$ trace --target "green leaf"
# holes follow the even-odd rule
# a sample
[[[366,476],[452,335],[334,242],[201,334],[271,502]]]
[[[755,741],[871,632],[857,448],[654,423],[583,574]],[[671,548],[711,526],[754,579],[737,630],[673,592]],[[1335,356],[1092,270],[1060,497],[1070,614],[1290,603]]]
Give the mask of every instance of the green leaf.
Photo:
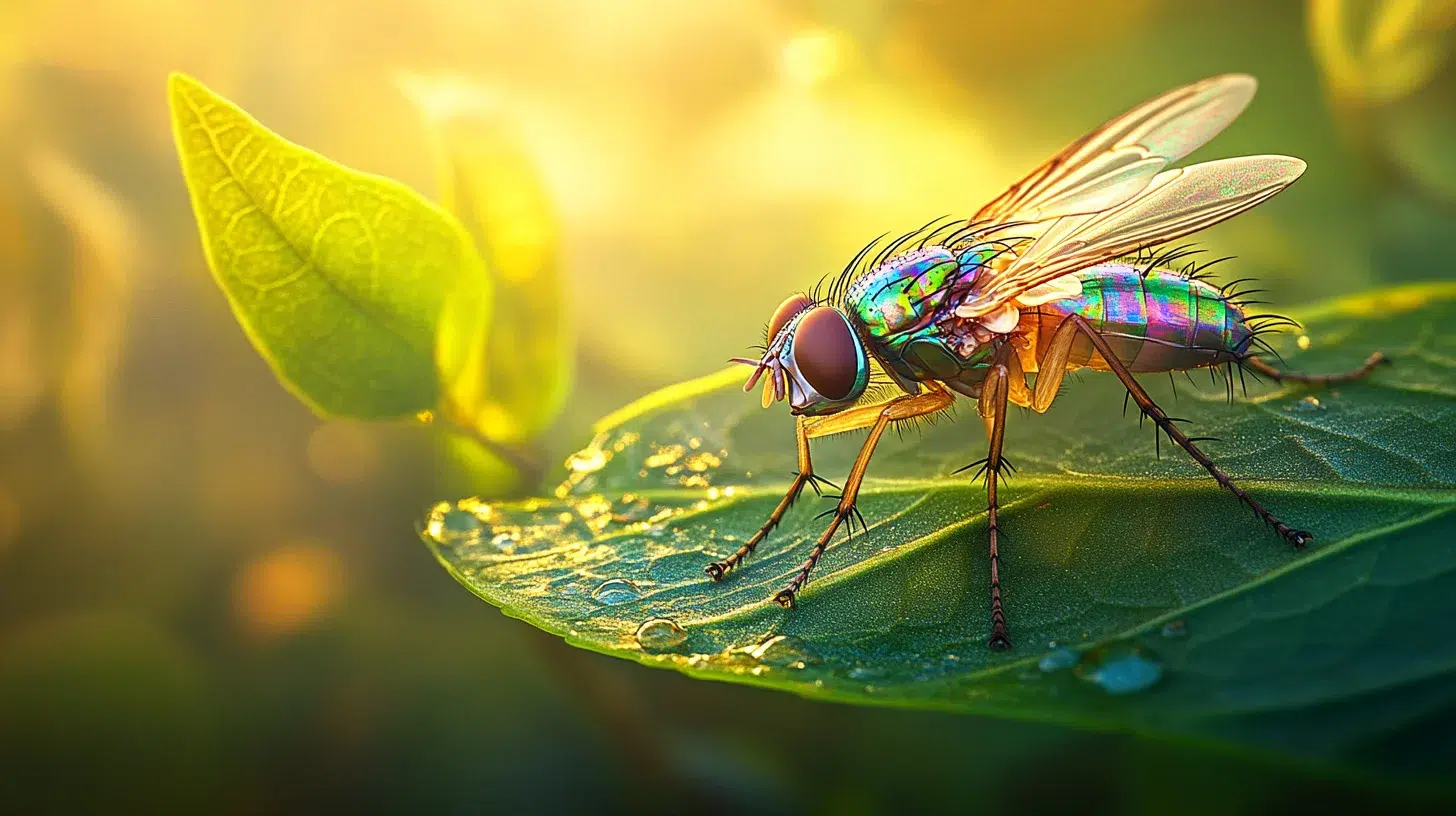
[[[490,506],[472,502],[436,506],[424,537],[448,570],[483,599],[576,645],[705,678],[750,683],[843,702],[948,710],[1246,741],[1308,753],[1352,753],[1425,718],[1456,712],[1456,497],[1455,284],[1387,290],[1304,311],[1307,351],[1287,336],[1282,350],[1294,370],[1331,371],[1353,367],[1378,348],[1396,359],[1365,381],[1324,390],[1250,385],[1248,397],[1228,403],[1222,382],[1196,390],[1180,382],[1176,404],[1165,379],[1147,378],[1154,395],[1198,435],[1219,436],[1209,452],[1276,514],[1319,537],[1305,553],[1294,552],[1164,439],[1158,459],[1150,430],[1119,414],[1123,393],[1114,377],[1092,373],[1070,382],[1046,416],[1012,413],[1005,450],[1019,469],[1003,493],[1002,579],[1015,649],[990,652],[984,489],[953,470],[984,455],[984,433],[968,405],[958,409],[970,421],[944,422],[883,442],[859,501],[869,532],[835,539],[793,611],[768,602],[802,561],[825,522],[814,517],[832,504],[808,495],[746,565],[715,585],[701,571],[750,536],[776,504],[795,465],[790,420],[737,390],[744,373],[730,370],[659,393],[603,421],[591,446],[572,457],[556,499]],[[1133,654],[1133,665],[1161,666],[1162,678],[1140,693],[1109,695],[1106,671]],[[1456,754],[1450,729],[1428,729],[1393,755],[1416,766]],[[816,472],[841,479],[860,439],[815,440]],[[661,623],[651,652],[633,634],[650,618],[669,618],[684,630],[680,646]],[[1052,643],[1073,647],[1073,669],[1042,671]]]
[[[168,82],[174,136],[209,264],[247,335],[287,388],[320,414],[366,418],[400,418],[437,407],[436,334],[446,302],[489,303],[489,284],[467,234],[452,216],[397,182],[345,168],[277,136],[232,104],[189,77],[173,73]]]
[[[569,387],[571,348],[559,261],[559,226],[542,179],[519,137],[499,110],[479,98],[481,89],[407,75],[401,84],[423,112],[434,138],[440,169],[442,203],[465,225],[483,258],[492,282],[493,298],[480,302],[461,298],[447,313],[440,328],[444,369],[452,374],[446,385],[457,417],[497,443],[516,444],[532,441],[561,413]]]

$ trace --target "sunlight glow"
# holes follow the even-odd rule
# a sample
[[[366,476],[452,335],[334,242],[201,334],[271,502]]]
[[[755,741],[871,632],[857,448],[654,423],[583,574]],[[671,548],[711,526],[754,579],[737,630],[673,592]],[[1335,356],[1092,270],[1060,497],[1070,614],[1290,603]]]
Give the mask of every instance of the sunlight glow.
[[[827,28],[803,32],[793,37],[782,48],[779,60],[779,72],[786,83],[803,87],[812,87],[820,85],[835,77],[843,69],[849,47],[844,36]]]

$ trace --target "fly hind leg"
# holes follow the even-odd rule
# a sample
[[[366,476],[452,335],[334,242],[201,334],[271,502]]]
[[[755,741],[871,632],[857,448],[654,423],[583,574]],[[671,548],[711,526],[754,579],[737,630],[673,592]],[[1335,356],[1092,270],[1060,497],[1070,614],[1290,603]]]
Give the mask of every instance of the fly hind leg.
[[[1377,350],[1370,355],[1364,363],[1350,371],[1331,374],[1309,374],[1283,371],[1273,366],[1256,356],[1247,356],[1238,363],[1258,374],[1268,377],[1276,382],[1299,382],[1320,385],[1327,385],[1353,381],[1364,377],[1381,365],[1390,363],[1389,358]]]
[[[1041,362],[1032,407],[1039,412],[1047,410],[1060,385],[1070,350],[1077,333],[1085,334],[1124,386],[1143,414],[1151,419],[1163,432],[1209,472],[1220,486],[1228,490],[1295,548],[1301,548],[1313,537],[1310,533],[1292,528],[1267,510],[1238,485],[1174,424],[1174,420],[1159,408],[1117,355],[1110,343],[1079,315],[1071,315],[1058,327]],[[1373,356],[1366,365],[1372,368],[1381,361]]]

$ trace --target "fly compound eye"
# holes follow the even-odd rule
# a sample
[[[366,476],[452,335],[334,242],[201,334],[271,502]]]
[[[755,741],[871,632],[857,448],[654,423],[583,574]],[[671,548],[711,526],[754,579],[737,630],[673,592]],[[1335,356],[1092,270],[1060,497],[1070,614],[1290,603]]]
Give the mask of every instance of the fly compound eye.
[[[815,307],[800,319],[794,333],[792,352],[795,366],[808,385],[824,398],[834,402],[849,399],[860,378],[861,356],[859,342],[843,316],[837,310],[827,307]]]
[[[788,298],[777,307],[769,323],[766,345],[771,344],[781,331],[796,315],[814,305],[813,301],[804,294],[796,294]]]

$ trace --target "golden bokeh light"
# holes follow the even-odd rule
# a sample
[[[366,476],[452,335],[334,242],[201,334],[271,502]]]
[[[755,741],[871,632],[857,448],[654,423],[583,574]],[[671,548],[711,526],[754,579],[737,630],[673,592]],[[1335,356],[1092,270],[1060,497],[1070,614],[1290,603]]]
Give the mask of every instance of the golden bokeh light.
[[[283,546],[247,564],[235,579],[233,587],[234,611],[240,625],[251,634],[265,637],[287,635],[321,619],[342,591],[344,582],[342,566],[336,552],[312,540],[298,540]]]

